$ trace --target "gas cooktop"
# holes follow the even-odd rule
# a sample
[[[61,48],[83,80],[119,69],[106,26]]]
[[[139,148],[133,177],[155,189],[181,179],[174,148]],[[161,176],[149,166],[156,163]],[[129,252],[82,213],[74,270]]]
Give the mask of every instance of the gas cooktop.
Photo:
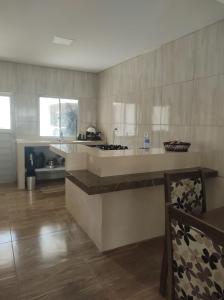
[[[101,145],[96,145],[92,146],[92,145],[89,147],[95,147],[102,150],[127,150],[128,148],[127,146],[117,145],[110,144],[112,145],[110,145],[105,144]]]

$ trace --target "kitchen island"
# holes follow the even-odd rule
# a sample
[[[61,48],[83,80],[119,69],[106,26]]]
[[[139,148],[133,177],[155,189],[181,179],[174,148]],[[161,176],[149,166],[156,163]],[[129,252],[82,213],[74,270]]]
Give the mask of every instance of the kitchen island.
[[[51,150],[60,155],[64,156],[67,161],[66,166],[66,207],[78,223],[94,242],[100,251],[107,251],[115,248],[160,236],[164,234],[164,226],[165,206],[163,182],[163,174],[165,170],[193,168],[202,167],[200,152],[195,151],[183,153],[168,153],[161,149],[150,149],[150,151],[142,149],[110,151],[103,151],[99,149],[91,147],[76,145],[51,145]],[[217,177],[217,172],[210,169],[202,168],[207,178],[213,177]]]

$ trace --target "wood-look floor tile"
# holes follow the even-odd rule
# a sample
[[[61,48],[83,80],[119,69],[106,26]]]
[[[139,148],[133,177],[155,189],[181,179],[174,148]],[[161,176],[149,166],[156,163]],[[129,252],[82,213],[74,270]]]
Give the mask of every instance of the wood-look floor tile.
[[[130,297],[135,294],[139,293],[141,291],[146,288],[146,286],[140,282],[136,281],[134,278],[130,277],[124,277],[122,280],[120,279],[114,281],[109,284],[107,284],[103,283],[103,287],[107,294],[112,295],[113,295],[113,299],[124,300],[128,299]]]
[[[158,239],[126,247],[104,254],[100,253],[88,236],[77,224],[65,208],[65,199],[62,193],[45,194],[37,190],[33,192],[18,191],[15,186],[0,187],[0,300],[32,300],[36,299],[49,300],[155,300],[161,300],[158,290],[160,267],[163,248],[163,240]]]
[[[82,249],[83,255],[84,255],[86,259],[90,259],[92,256],[100,254],[99,253],[99,252],[94,244],[89,238],[87,234],[83,231],[77,223],[73,222],[69,224],[68,225],[68,230],[72,239],[77,243],[80,245],[85,244],[83,248]],[[88,246],[87,248],[86,250],[86,246]]]
[[[19,298],[19,292],[17,280],[15,274],[14,276],[10,276],[0,279],[0,299],[3,300],[18,300]]]
[[[44,297],[52,291],[59,290],[59,291],[67,286],[73,286],[74,295],[74,299],[76,299],[76,295],[78,296],[80,292],[85,290],[92,289],[99,284],[98,282],[88,265],[75,266],[68,262],[64,262],[50,268],[44,269],[39,272],[35,273],[26,273],[18,276],[18,280],[20,288],[21,298],[30,300],[35,299],[41,299],[41,297]]]
[[[45,300],[60,300],[64,299],[69,300],[111,300],[110,295],[107,295],[105,291],[101,288],[101,286],[94,282],[87,287],[83,289],[81,289],[77,288],[77,286],[76,282],[71,282],[63,287],[63,288],[53,290],[39,296],[34,299]],[[24,297],[20,300],[28,300],[28,298]],[[118,299],[114,298],[112,298],[116,300]]]
[[[111,258],[106,257],[108,256],[104,256],[97,259],[95,259],[90,262],[90,266],[91,266],[94,272],[101,282],[109,285],[111,283],[116,281],[117,280],[125,278],[130,277],[130,275],[128,271],[127,271],[118,264]]]
[[[3,243],[5,244],[0,244],[0,279],[2,279],[15,276],[15,268],[13,255],[12,244],[10,243]]]
[[[161,253],[163,252],[164,246],[164,238],[158,237],[160,238],[155,238],[151,240],[145,241],[138,244],[138,247],[142,248],[142,249],[151,255],[157,255],[158,257],[158,252]]]
[[[9,212],[12,216],[18,212],[26,211],[32,213],[40,214],[40,213],[54,210],[59,209],[64,209],[63,199],[55,197],[57,198],[53,199],[33,200],[28,199],[26,200],[20,201],[17,203],[13,202],[10,204],[9,205]]]
[[[12,221],[11,226],[11,232],[12,240],[15,241],[20,239],[24,239],[31,238],[36,236],[43,235],[51,233],[56,232],[67,230],[67,224],[64,222],[58,219],[53,212],[49,212],[44,214],[40,216],[35,216],[23,218],[18,220]]]
[[[116,252],[111,256],[116,263],[138,282],[146,287],[150,284],[151,285],[158,283],[160,276],[160,268],[162,253],[160,255],[158,250],[157,255],[153,254],[154,250],[153,248],[152,254],[149,250],[147,253],[144,249],[137,247],[122,253],[116,254]]]
[[[135,294],[132,295],[125,300],[164,300],[164,298],[163,297],[159,295],[159,286],[157,283],[157,285],[153,287],[149,287],[140,291]]]
[[[77,225],[74,220],[75,219],[71,216],[70,212],[69,214],[66,208],[56,208],[54,211],[58,219],[67,224],[67,225],[72,227],[73,225]]]
[[[8,202],[7,203],[15,202],[16,203],[20,201],[21,200],[22,200],[26,199],[27,193],[28,192],[24,191],[14,190],[16,191],[9,192],[5,192],[4,196],[3,196],[0,198],[4,200]]]
[[[42,270],[46,270],[55,266],[65,263],[74,264],[72,265],[76,266],[83,263],[83,259],[78,247],[79,245],[74,242],[71,238],[68,232],[64,231],[59,232],[40,236],[32,239],[22,240],[13,243],[13,247],[14,251],[15,261],[18,275],[22,275],[28,272],[29,274],[33,273],[37,273]]]
[[[9,212],[9,214],[10,222],[12,223],[29,220],[33,219],[35,223],[39,222],[44,222],[49,219],[51,220],[56,218],[55,214],[53,210],[47,211],[49,210],[43,210],[32,208],[27,208],[25,209],[18,209],[12,212]]]
[[[11,237],[10,226],[8,221],[0,221],[0,244],[4,243],[11,242]]]

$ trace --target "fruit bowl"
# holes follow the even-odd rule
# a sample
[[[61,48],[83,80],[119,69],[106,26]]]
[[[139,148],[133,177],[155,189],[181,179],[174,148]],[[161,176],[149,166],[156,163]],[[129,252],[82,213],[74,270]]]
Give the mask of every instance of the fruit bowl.
[[[187,152],[189,148],[191,145],[191,143],[179,141],[168,141],[170,142],[165,142],[163,143],[164,145],[165,150],[171,152]]]

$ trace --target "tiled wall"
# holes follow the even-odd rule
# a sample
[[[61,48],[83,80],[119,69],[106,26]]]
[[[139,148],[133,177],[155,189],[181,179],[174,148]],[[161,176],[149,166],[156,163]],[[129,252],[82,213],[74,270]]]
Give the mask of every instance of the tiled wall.
[[[12,94],[12,103],[13,129],[11,133],[3,133],[0,129],[0,183],[3,182],[15,181],[16,177],[15,150],[15,142],[16,138],[39,138],[39,133],[38,98],[41,96],[56,97],[73,98],[79,100],[80,118],[80,130],[85,130],[88,125],[96,123],[96,107],[97,85],[97,75],[95,74],[58,69],[21,64],[0,61],[0,93],[8,92]]]
[[[219,169],[220,175],[224,176],[224,157],[223,153],[224,145],[224,20],[164,45],[154,51],[144,54],[113,67],[99,74],[99,88],[97,84],[97,75],[89,73],[79,72],[14,63],[0,62],[0,92],[10,92],[13,96],[13,132],[8,136],[0,134],[0,162],[8,160],[9,174],[15,174],[15,158],[13,145],[16,137],[38,137],[38,97],[42,96],[78,98],[80,102],[80,126],[83,131],[89,123],[96,124],[104,131],[109,142],[113,141],[112,130],[118,128],[115,142],[137,147],[142,146],[144,132],[149,132],[154,147],[162,146],[163,141],[173,139],[180,139],[192,142],[192,147],[204,151],[204,165]],[[5,139],[11,146],[11,152],[6,150],[3,146]],[[1,171],[3,177],[8,166]],[[3,151],[6,156],[1,155]]]
[[[8,92],[12,93],[13,99],[14,130],[16,137],[38,137],[39,133],[38,117],[38,98],[41,96],[70,98],[78,99],[80,106],[80,124],[81,130],[86,128],[91,123],[96,124],[96,103],[97,75],[90,73],[80,72],[29,65],[4,62],[0,62],[0,92]]]
[[[154,51],[144,54],[113,67],[99,74],[99,96],[97,117],[98,125],[106,134],[109,142],[112,142],[112,132],[114,127],[118,128],[118,134],[116,142],[133,146],[142,146],[144,132],[149,132],[154,147],[162,146],[163,141],[174,139],[180,139],[192,142],[192,147],[204,151],[215,151],[205,156],[205,164],[219,169],[220,174],[224,175],[224,160],[223,156],[224,142],[224,20],[215,24],[166,44]]]

